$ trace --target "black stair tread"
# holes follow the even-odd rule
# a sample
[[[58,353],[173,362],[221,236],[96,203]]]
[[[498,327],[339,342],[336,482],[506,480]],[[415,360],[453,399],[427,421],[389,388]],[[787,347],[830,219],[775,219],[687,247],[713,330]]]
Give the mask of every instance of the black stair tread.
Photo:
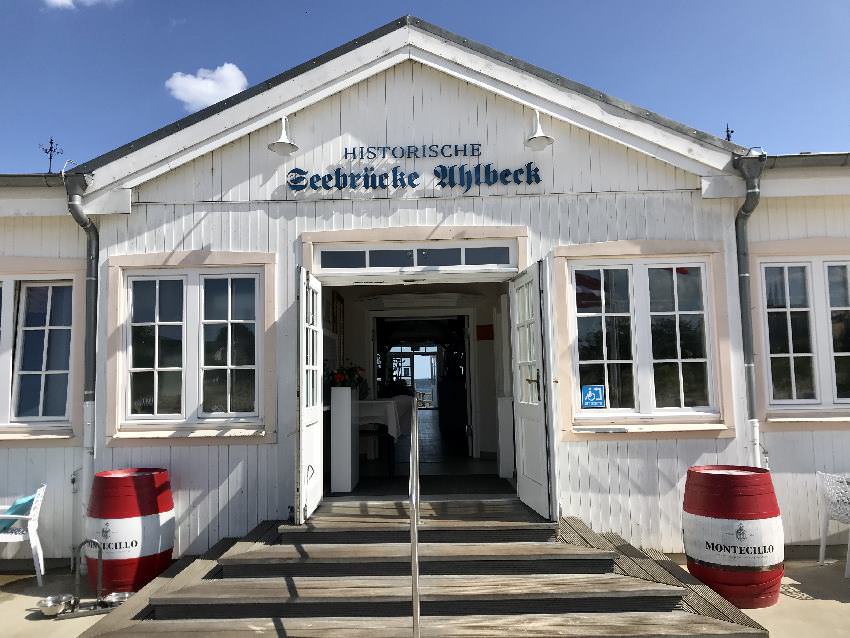
[[[223,565],[298,563],[312,562],[335,563],[389,562],[407,561],[410,557],[410,543],[318,544],[292,544],[270,545],[258,543],[239,543],[217,561]],[[489,543],[419,543],[419,557],[421,562],[456,561],[483,561],[487,560],[508,561],[552,560],[613,560],[617,553],[552,542],[514,542],[510,543],[493,542]]]
[[[647,638],[653,636],[673,638],[740,638],[767,637],[767,632],[685,612],[664,613],[644,612],[542,614],[447,616],[422,617],[421,634],[424,638],[445,638],[462,636],[466,638],[489,638],[516,629],[526,638]],[[278,618],[236,619],[225,622],[204,620],[143,621],[110,635],[143,638],[172,635],[176,636],[211,635],[223,638],[240,638],[250,636],[287,636],[291,638],[394,638],[411,634],[411,619],[402,617]]]
[[[400,603],[410,600],[410,578],[406,576],[351,576],[347,577],[304,577],[211,579],[190,584],[165,596],[151,596],[152,606],[194,605],[271,604],[326,602]],[[533,600],[550,599],[680,597],[686,593],[684,588],[655,583],[617,574],[494,575],[426,575],[420,577],[420,598],[422,602],[457,600]]]

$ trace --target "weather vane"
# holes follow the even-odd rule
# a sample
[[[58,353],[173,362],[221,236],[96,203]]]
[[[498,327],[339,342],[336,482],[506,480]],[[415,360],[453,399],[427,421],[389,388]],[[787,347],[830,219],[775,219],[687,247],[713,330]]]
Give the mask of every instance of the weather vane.
[[[726,141],[731,141],[732,139],[732,135],[733,135],[735,131],[731,129],[730,128],[728,122],[726,125],[725,137]]]
[[[57,145],[53,137],[50,137],[48,145],[39,144],[39,146],[44,153],[48,155],[49,160],[49,164],[48,173],[52,173],[52,163],[54,156],[57,156],[63,154],[63,149]]]

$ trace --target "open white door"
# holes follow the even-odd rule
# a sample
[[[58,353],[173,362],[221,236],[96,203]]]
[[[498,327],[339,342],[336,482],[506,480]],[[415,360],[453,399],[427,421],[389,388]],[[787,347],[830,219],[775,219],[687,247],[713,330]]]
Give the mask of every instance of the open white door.
[[[309,518],[318,506],[323,496],[323,399],[322,395],[323,337],[321,283],[305,269],[299,268],[299,289],[298,297],[299,317],[298,434],[298,474],[296,522],[300,524]]]
[[[544,364],[545,350],[543,316],[541,309],[541,279],[542,262],[538,262],[526,269],[510,282],[511,347],[512,354],[514,422],[517,483],[517,494],[523,502],[546,518],[551,518],[550,467],[549,463],[548,442],[546,370]]]

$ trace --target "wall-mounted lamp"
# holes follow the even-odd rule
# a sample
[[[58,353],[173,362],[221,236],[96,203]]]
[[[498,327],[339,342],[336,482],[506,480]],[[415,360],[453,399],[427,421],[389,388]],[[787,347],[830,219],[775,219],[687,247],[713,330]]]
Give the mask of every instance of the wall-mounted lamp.
[[[538,110],[535,110],[535,128],[533,134],[525,141],[525,146],[535,151],[539,151],[544,149],[553,144],[554,140],[551,136],[546,135],[543,131],[540,120],[540,114]]]
[[[299,148],[298,145],[291,141],[289,138],[287,130],[287,116],[283,115],[281,119],[281,131],[280,136],[277,140],[272,142],[268,145],[268,149],[282,156],[287,156],[297,152]]]

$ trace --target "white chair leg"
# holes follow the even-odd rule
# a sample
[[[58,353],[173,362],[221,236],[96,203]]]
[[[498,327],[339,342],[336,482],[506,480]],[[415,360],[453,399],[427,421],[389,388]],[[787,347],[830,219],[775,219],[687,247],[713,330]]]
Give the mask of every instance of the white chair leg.
[[[826,543],[828,535],[829,523],[829,512],[826,504],[822,504],[821,515],[820,545],[819,556],[819,564],[823,565],[825,561],[825,557]]]
[[[36,575],[37,583],[39,587],[43,587],[43,575],[44,571],[43,564],[43,558],[41,554],[41,547],[37,536],[31,536],[30,540],[32,556]]]
[[[850,533],[848,536],[848,545],[846,559],[845,574],[845,578],[850,578]]]

